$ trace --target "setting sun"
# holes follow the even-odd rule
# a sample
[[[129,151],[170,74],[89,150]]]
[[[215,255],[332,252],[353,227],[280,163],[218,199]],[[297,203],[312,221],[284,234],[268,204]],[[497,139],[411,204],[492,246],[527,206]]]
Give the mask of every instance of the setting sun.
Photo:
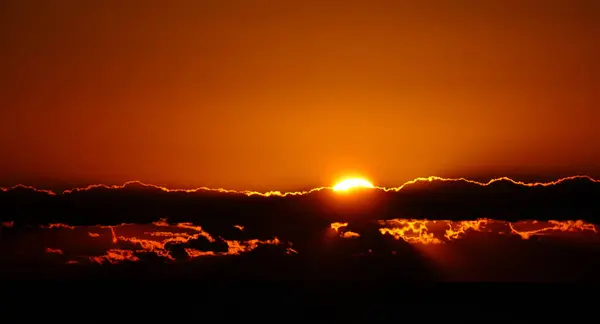
[[[335,185],[332,189],[335,191],[346,191],[350,189],[357,188],[374,188],[374,185],[370,182],[364,179],[358,178],[350,178],[352,179],[347,179],[340,182]]]

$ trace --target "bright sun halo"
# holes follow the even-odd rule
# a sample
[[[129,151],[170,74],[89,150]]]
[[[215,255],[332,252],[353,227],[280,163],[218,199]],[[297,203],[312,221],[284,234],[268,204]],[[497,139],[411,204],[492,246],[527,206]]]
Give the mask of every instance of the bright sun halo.
[[[374,188],[374,185],[370,182],[364,179],[356,178],[350,178],[352,179],[347,179],[340,182],[335,185],[331,188],[335,191],[346,191],[355,188]]]

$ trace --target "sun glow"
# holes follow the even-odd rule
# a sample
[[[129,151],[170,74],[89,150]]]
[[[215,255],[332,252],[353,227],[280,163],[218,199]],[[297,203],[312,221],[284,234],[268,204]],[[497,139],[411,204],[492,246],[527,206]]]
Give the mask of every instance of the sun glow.
[[[352,178],[350,179],[346,179],[338,183],[334,186],[331,188],[335,191],[347,191],[354,188],[374,188],[374,185],[370,182],[364,179],[358,178]]]

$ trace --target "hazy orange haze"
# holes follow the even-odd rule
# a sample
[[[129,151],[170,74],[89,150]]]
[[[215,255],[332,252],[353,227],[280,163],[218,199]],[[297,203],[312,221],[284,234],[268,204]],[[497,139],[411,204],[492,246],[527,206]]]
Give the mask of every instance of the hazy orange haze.
[[[377,185],[396,185],[418,176],[463,176],[600,174],[600,132],[597,126],[600,119],[600,2],[591,0],[387,1],[215,1],[145,1],[5,0],[0,3],[0,185],[22,183],[47,187],[57,183],[120,183],[132,179],[176,187],[203,186],[255,190],[278,190],[329,185],[345,175],[364,175]]]

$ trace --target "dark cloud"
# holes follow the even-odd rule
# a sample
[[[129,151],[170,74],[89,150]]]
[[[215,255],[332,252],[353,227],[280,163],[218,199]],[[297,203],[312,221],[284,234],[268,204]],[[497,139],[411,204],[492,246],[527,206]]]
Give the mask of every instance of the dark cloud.
[[[75,225],[114,225],[124,223],[147,223],[167,217],[174,222],[200,222],[208,229],[242,234],[232,226],[242,224],[258,234],[270,235],[273,228],[292,232],[305,227],[322,228],[334,221],[342,221],[367,219],[374,220],[400,218],[457,220],[484,218],[514,221],[522,219],[582,219],[592,222],[600,221],[600,204],[597,198],[600,194],[600,184],[587,178],[576,178],[547,186],[526,186],[506,180],[498,181],[486,186],[464,181],[421,181],[407,185],[398,191],[366,190],[348,195],[340,195],[326,189],[298,196],[276,197],[247,196],[241,193],[167,191],[161,188],[134,184],[115,189],[100,187],[82,191],[53,195],[21,187],[0,192],[0,221],[16,226],[64,223]]]
[[[232,193],[180,192],[138,185],[112,189],[99,188],[54,195],[23,187],[0,192],[2,222],[0,251],[3,275],[16,278],[189,278],[253,279],[261,278],[314,279],[391,278],[410,281],[451,280],[567,280],[571,278],[586,280],[595,279],[592,269],[600,269],[597,259],[600,255],[597,219],[588,216],[597,215],[600,210],[595,198],[599,194],[600,184],[588,179],[577,178],[550,185],[527,186],[506,180],[483,186],[465,181],[420,181],[397,190],[365,190],[340,194],[327,189],[303,195],[280,197],[265,197]],[[570,262],[562,266],[554,263],[562,258]],[[544,267],[552,268],[543,274],[534,273]],[[510,248],[509,257],[496,255]],[[502,260],[501,270],[495,270],[498,260]]]

